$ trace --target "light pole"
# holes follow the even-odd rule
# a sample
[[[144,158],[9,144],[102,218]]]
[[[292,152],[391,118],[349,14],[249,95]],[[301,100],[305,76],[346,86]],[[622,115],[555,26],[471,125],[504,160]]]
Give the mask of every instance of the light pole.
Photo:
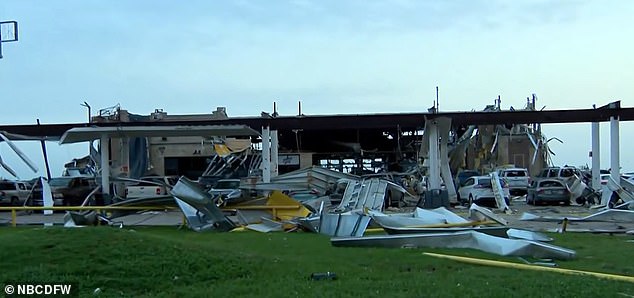
[[[87,108],[88,116],[88,123],[92,122],[91,121],[91,107],[85,100],[84,102],[79,105],[86,107]]]
[[[88,123],[92,122],[91,121],[91,107],[85,100],[84,102],[79,105],[86,107],[87,108],[88,116]],[[89,148],[88,154],[90,160],[91,159],[92,145],[92,141],[91,141],[88,142]]]

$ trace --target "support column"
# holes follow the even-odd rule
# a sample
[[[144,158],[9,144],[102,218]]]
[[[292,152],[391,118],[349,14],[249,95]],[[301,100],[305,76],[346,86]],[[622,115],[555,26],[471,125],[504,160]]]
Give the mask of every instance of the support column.
[[[266,183],[270,182],[271,172],[271,161],[270,156],[271,158],[270,145],[270,131],[269,127],[263,128],[262,129],[262,180]]]
[[[593,122],[592,125],[592,152],[591,150],[592,156],[592,188],[598,191],[601,187],[600,178],[600,126],[599,122]]]
[[[109,197],[110,193],[110,170],[109,157],[110,153],[109,146],[109,138],[107,134],[102,134],[100,140],[101,162],[101,176],[102,192],[105,197]]]
[[[450,202],[454,203],[458,203],[456,189],[454,185],[450,167],[449,162],[448,143],[450,134],[451,124],[451,119],[446,117],[438,118],[438,133],[440,137],[440,146],[439,150],[440,156],[439,156],[441,176],[445,184],[448,194],[448,198]]]
[[[620,148],[619,139],[619,117],[611,117],[610,122],[610,134],[611,140],[610,138],[611,168],[611,176],[615,181],[620,186],[620,157],[619,146]]]
[[[441,189],[440,176],[439,146],[438,129],[438,124],[434,121],[430,121],[428,127],[426,124],[425,130],[429,130],[429,147],[428,151],[429,161],[428,165],[429,167],[429,190],[437,189]]]
[[[279,157],[278,152],[279,146],[278,135],[278,131],[276,130],[272,130],[271,133],[271,177],[275,177],[278,176],[279,170]]]

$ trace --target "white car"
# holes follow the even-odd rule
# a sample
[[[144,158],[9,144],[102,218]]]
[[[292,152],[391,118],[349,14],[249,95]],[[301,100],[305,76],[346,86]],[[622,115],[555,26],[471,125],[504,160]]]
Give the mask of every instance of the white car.
[[[496,204],[491,182],[491,176],[474,176],[469,178],[458,188],[458,198],[460,202],[471,204],[475,203],[479,205],[491,205],[495,206]],[[509,190],[508,186],[504,180],[500,179],[504,193],[504,197],[507,204],[509,204]]]

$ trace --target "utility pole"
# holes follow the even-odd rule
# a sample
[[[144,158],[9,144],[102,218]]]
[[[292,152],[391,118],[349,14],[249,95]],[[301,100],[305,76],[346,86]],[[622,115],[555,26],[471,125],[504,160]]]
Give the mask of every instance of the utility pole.
[[[88,118],[88,122],[86,123],[90,124],[91,122],[91,107],[85,100],[84,102],[79,105],[86,107],[87,108]],[[88,154],[89,158],[91,156],[92,148],[92,141],[90,141],[89,143],[88,141],[89,149]]]
[[[436,86],[436,113],[440,112],[438,110],[439,108],[437,107],[441,104],[438,103],[438,86]]]
[[[90,123],[91,121],[91,107],[85,100],[84,102],[79,105],[86,107],[87,108],[88,116],[88,122],[86,123]]]
[[[0,21],[0,59],[4,58],[3,57],[2,52],[2,43],[9,42],[17,42],[18,40],[18,29],[17,22],[15,21]]]

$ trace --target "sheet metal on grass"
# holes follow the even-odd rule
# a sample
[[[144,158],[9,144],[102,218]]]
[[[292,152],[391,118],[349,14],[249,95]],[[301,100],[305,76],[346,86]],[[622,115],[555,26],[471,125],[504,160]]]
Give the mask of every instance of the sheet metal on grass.
[[[457,248],[468,248],[475,249],[494,254],[506,256],[530,256],[536,258],[549,258],[566,260],[575,258],[576,252],[572,250],[544,243],[533,241],[501,238],[473,231],[462,231],[464,232],[445,233],[371,236],[361,237],[341,237],[331,238],[331,244],[334,246],[349,247],[387,247],[391,248],[416,247]]]
[[[628,210],[611,209],[607,209],[585,217],[563,216],[540,216],[530,213],[523,213],[519,220],[528,221],[562,222],[565,218],[569,221],[576,221],[581,222],[585,221],[614,222],[626,222],[630,223],[634,222],[634,211]]]
[[[319,233],[331,236],[343,236],[362,237],[370,221],[370,217],[356,212],[338,213],[329,213],[323,212],[320,218],[319,229]]]
[[[368,213],[376,223],[384,227],[402,228],[432,225],[437,224],[460,223],[465,223],[469,221],[449,211],[443,207],[433,209],[426,209],[416,208],[413,212],[405,213],[386,214],[378,211],[368,211]]]

